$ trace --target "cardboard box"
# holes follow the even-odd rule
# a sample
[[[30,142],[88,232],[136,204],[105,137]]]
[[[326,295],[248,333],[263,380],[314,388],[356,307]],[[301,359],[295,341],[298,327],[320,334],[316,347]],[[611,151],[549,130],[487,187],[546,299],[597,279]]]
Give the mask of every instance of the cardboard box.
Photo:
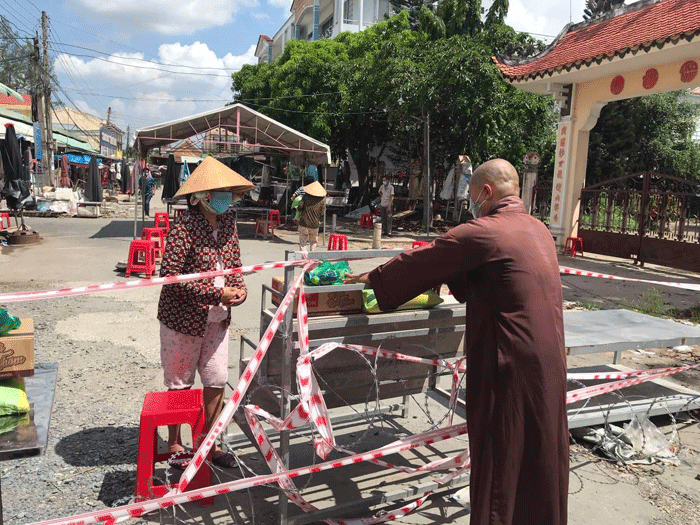
[[[21,325],[18,329],[10,331],[4,336],[0,336],[0,379],[15,377],[34,376],[34,345],[33,322],[31,318],[21,319]]]
[[[313,287],[305,286],[307,305],[309,316],[331,315],[341,313],[345,314],[350,313],[357,313],[361,312],[362,300],[362,290],[315,293],[311,292]],[[272,289],[282,292],[284,288],[284,279],[273,276],[272,285]],[[282,302],[280,298],[272,294],[272,303],[277,306]],[[294,306],[294,313],[297,312],[298,293],[293,302]]]

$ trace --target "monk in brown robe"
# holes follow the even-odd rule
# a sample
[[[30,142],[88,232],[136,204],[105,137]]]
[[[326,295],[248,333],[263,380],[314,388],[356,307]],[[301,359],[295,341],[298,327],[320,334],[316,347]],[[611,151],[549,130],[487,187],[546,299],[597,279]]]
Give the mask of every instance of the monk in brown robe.
[[[566,368],[562,306],[562,289],[554,241],[545,225],[527,214],[519,197],[518,175],[514,167],[505,160],[497,159],[482,164],[473,174],[469,192],[475,219],[454,228],[430,244],[405,252],[367,274],[357,276],[349,275],[346,282],[371,283],[381,310],[389,310],[442,283],[447,283],[455,298],[466,303],[465,353],[467,358],[466,403],[468,432],[472,466],[470,476],[471,524],[566,525],[569,465],[569,444],[566,407]]]

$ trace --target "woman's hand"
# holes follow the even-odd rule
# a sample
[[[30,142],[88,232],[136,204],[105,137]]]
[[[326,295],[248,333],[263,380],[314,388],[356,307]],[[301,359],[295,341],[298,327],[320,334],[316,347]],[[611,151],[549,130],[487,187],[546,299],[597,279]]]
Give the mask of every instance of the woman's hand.
[[[343,280],[344,284],[355,284],[359,283],[364,284],[369,284],[369,280],[368,273],[357,275],[347,273]]]
[[[247,290],[243,288],[231,287],[224,287],[221,302],[225,306],[235,306],[239,305],[244,302],[247,296]]]

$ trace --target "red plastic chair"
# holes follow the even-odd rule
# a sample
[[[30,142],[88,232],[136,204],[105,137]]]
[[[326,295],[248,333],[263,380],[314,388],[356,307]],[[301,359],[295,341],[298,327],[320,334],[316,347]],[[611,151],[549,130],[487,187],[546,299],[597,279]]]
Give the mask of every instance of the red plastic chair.
[[[578,237],[568,237],[566,240],[564,252],[574,258],[577,252],[582,256],[584,255],[583,250],[583,242],[582,238]]]
[[[169,232],[169,217],[167,212],[156,212],[154,219],[154,227],[163,229],[165,236],[167,236]]]
[[[7,213],[0,213],[0,230],[5,230],[10,228],[11,224],[10,219],[10,215]],[[6,220],[6,224],[5,226],[5,222]]]
[[[143,228],[142,233],[142,239],[154,241],[155,247],[155,257],[159,259],[163,256],[165,245],[165,237],[162,229],[158,227],[152,227],[150,228]],[[155,239],[159,240],[155,243]]]
[[[328,242],[328,250],[347,250],[347,236],[338,234],[330,234]]]
[[[126,277],[130,276],[131,272],[142,272],[148,277],[155,274],[155,243],[151,240],[132,240],[130,244],[126,273]]]
[[[373,217],[371,214],[362,214],[359,223],[360,227],[365,228],[373,228],[374,224]]]
[[[274,224],[268,220],[264,219],[256,219],[255,236],[256,238],[259,235],[266,239],[268,235],[274,236]]]
[[[202,389],[189,389],[147,393],[141,410],[135,497],[137,502],[164,496],[174,486],[170,485],[153,485],[153,478],[156,463],[167,460],[172,455],[170,452],[158,453],[157,448],[158,441],[157,430],[159,426],[188,424],[191,429],[194,447],[198,447],[202,440],[207,437]],[[187,490],[207,487],[213,485],[210,467],[205,461],[187,486]],[[213,504],[213,497],[200,500],[200,506]]]
[[[280,212],[277,210],[270,210],[268,214],[268,221],[274,226],[279,226],[281,225],[281,221]]]

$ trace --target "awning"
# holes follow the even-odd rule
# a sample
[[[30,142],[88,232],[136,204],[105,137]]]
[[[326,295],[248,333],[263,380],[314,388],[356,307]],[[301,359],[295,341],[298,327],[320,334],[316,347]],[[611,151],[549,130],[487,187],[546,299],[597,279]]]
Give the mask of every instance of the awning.
[[[10,123],[14,125],[16,133],[23,136],[30,143],[34,144],[34,137],[33,124],[31,119],[22,114],[4,108],[0,108],[0,139],[5,139],[5,124]],[[69,149],[87,153],[99,154],[99,152],[84,142],[57,131],[55,127],[53,131],[53,136],[59,146],[63,146]]]
[[[137,131],[135,139],[142,154],[150,148],[164,146],[190,137],[206,134],[209,130],[224,129],[234,136],[234,142],[227,141],[227,145],[238,145],[261,153],[287,157],[296,164],[312,164],[329,165],[331,161],[329,146],[241,104],[234,104],[189,117],[160,124]]]

